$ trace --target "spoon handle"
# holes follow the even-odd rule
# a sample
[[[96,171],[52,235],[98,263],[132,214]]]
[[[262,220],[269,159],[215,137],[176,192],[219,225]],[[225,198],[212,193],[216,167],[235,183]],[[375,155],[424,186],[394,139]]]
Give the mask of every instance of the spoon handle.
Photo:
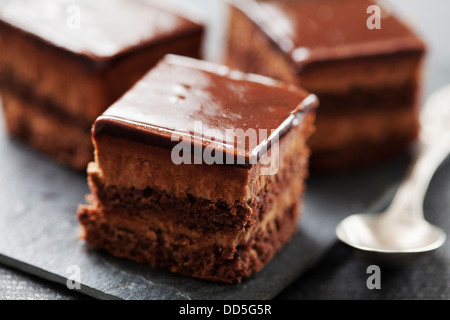
[[[422,145],[418,154],[411,164],[407,175],[398,189],[392,202],[386,213],[386,217],[405,219],[412,221],[423,218],[423,202],[430,183],[433,176],[439,166],[446,158],[450,151],[450,139],[448,134],[443,137],[439,137],[432,145]]]

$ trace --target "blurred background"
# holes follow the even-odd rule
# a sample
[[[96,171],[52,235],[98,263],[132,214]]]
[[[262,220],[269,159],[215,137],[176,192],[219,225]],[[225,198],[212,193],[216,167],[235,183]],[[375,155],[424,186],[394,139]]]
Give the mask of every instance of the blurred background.
[[[383,275],[382,290],[369,291],[365,285],[367,277],[366,270],[368,264],[353,257],[340,243],[336,243],[325,255],[314,269],[302,276],[278,297],[282,299],[428,299],[450,299],[450,264],[449,239],[440,252],[404,269],[387,270]],[[440,87],[450,83],[450,16],[450,0],[382,0],[383,4],[405,20],[419,33],[428,45],[428,54],[425,67],[423,99]],[[63,287],[0,265],[0,299],[78,299],[87,297],[68,291]],[[203,13],[209,27],[206,37],[207,42],[205,50],[207,60],[220,62],[227,21],[227,8],[222,0],[182,0]],[[426,214],[432,216],[433,222],[440,225],[449,233],[450,221],[447,217],[450,212],[450,168],[448,162],[439,171],[432,183],[424,206]]]
[[[425,87],[424,94],[425,96],[436,89],[450,82],[450,44],[448,40],[450,29],[450,20],[448,14],[450,7],[450,2],[446,0],[430,0],[426,1],[420,0],[383,0],[378,2],[386,8],[391,10],[412,26],[414,30],[422,36],[427,44],[429,52],[425,69]],[[204,14],[209,26],[207,37],[206,59],[218,62],[221,62],[221,54],[223,47],[223,42],[226,31],[226,26],[227,6],[223,0],[183,0],[191,5]]]

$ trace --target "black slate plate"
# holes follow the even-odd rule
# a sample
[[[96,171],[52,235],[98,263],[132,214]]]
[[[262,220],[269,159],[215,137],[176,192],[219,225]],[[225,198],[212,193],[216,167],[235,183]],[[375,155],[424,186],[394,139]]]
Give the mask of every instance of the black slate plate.
[[[334,229],[338,222],[348,214],[376,207],[380,208],[388,202],[397,181],[404,171],[406,159],[357,175],[349,175],[332,178],[311,178],[308,182],[308,190],[305,197],[304,215],[297,233],[289,244],[258,274],[238,285],[217,284],[172,274],[164,270],[157,270],[92,250],[78,237],[79,227],[76,215],[77,205],[84,202],[84,196],[89,192],[85,176],[64,168],[7,136],[3,122],[0,126],[0,179],[2,186],[0,193],[0,262],[21,270],[58,283],[66,284],[67,278],[73,274],[70,265],[79,267],[81,279],[81,292],[97,298],[109,299],[270,299],[277,295],[317,261],[336,241]]]

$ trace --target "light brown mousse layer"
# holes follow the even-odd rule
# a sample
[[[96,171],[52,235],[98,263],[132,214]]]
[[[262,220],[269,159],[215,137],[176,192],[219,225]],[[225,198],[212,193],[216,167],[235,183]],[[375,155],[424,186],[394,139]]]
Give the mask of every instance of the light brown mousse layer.
[[[340,116],[335,114],[322,116],[320,121],[317,121],[317,130],[323,133],[312,135],[310,143],[312,151],[310,168],[314,171],[334,170],[335,166],[347,168],[351,165],[354,169],[367,167],[375,162],[383,162],[394,157],[401,155],[416,138],[419,130],[419,122],[417,112],[412,109],[391,110],[388,117],[389,121],[386,121],[386,111],[377,109],[369,110],[364,113],[356,113],[350,117]]]
[[[40,151],[50,156],[59,162],[69,166],[80,171],[85,169],[88,162],[92,160],[94,148],[93,148],[89,129],[72,122],[66,118],[58,116],[58,114],[46,112],[43,108],[36,107],[36,101],[31,100],[8,90],[3,90],[1,94],[2,100],[3,112],[8,132],[12,135],[29,144],[35,149]]]
[[[247,201],[257,194],[273,176],[260,174],[264,169],[261,161],[248,168],[230,165],[189,165],[183,164],[178,166],[171,161],[171,149],[144,144],[107,135],[101,134],[94,138],[96,165],[89,166],[89,174],[97,176],[105,187],[109,187],[142,190],[148,188],[162,190],[175,197],[183,198],[189,195],[213,201],[223,201],[229,204],[233,204]],[[312,125],[311,115],[307,115],[298,126],[293,128],[286,136],[282,138],[279,147],[280,170],[290,162],[293,153],[297,155],[304,147],[304,142],[301,143],[292,139],[299,130],[306,130],[305,135],[309,136]],[[267,157],[271,155],[272,148],[269,148]]]

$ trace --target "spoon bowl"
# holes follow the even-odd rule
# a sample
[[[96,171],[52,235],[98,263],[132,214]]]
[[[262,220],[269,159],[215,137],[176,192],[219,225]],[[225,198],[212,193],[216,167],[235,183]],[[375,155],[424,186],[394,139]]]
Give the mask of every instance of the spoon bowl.
[[[425,220],[423,212],[423,201],[430,182],[436,170],[450,152],[450,85],[441,89],[429,97],[421,113],[421,147],[410,167],[409,172],[398,189],[388,209],[380,214],[373,214],[369,213],[352,215],[344,219],[336,228],[336,234],[339,240],[354,249],[357,254],[366,258],[383,262],[396,263],[414,260],[441,247],[446,239],[446,233],[440,228],[431,224]]]
[[[414,222],[400,221],[393,221],[378,214],[356,214],[348,217],[341,222],[336,229],[336,233],[339,239],[347,245],[353,248],[356,254],[364,258],[385,264],[389,263],[394,264],[399,264],[405,262],[409,262],[421,258],[424,254],[435,250],[442,246],[446,239],[446,234],[442,229],[431,224],[424,220],[419,220]]]

